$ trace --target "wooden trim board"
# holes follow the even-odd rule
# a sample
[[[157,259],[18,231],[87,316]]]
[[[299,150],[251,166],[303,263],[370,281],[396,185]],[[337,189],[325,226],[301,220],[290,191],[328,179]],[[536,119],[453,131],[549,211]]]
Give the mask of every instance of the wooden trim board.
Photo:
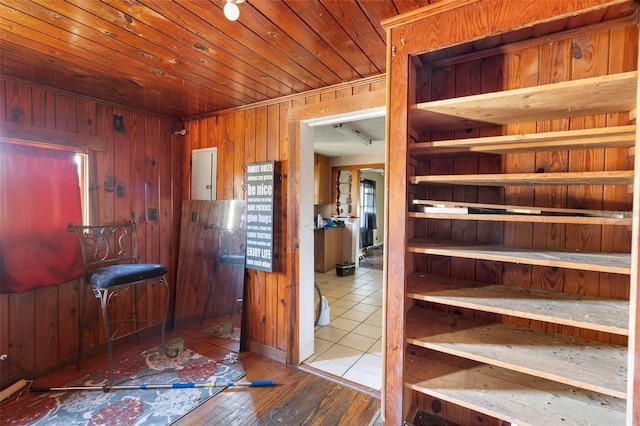
[[[54,149],[69,148],[75,152],[87,152],[88,150],[103,151],[107,151],[107,140],[103,137],[73,132],[26,125],[19,123],[8,121],[2,121],[0,125],[0,139],[6,139],[9,141],[16,141],[28,144],[52,146]]]

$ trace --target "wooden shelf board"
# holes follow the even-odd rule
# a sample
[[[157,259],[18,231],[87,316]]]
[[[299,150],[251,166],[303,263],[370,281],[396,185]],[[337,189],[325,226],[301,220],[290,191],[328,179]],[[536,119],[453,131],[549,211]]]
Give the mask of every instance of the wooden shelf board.
[[[578,389],[573,387],[488,365],[453,357],[415,347],[416,354],[407,354],[405,358],[405,384],[411,389],[521,426],[528,425],[555,425],[565,424],[624,425],[626,405],[623,400]]]
[[[424,301],[541,321],[628,336],[629,304],[628,300],[605,299],[580,295],[483,283],[423,273],[413,273],[408,277],[407,288],[407,297]]]
[[[406,315],[406,339],[407,343],[515,371],[624,399],[627,391],[627,350],[626,346],[614,345],[565,335],[548,333],[532,329],[501,323],[489,323],[473,319],[417,307],[413,307]]]
[[[438,154],[471,152],[480,153],[502,154],[522,152],[539,152],[553,150],[566,150],[595,148],[630,147],[635,146],[635,139],[636,125],[562,131],[542,133],[522,134],[475,138],[421,142],[409,144],[409,154],[417,156]]]
[[[410,212],[407,217],[426,219],[474,220],[487,221],[520,222],[555,223],[570,224],[593,225],[618,225],[631,226],[632,222],[631,218],[610,218],[592,217],[570,216],[548,216],[542,215],[536,216],[532,215],[506,214],[475,214],[471,213],[467,214],[453,213],[430,213]]]
[[[501,125],[626,111],[630,111],[636,107],[637,71],[628,72],[524,88],[421,103],[410,108],[410,119],[415,128],[437,130],[469,128],[491,125]]]
[[[526,206],[499,204],[462,202],[455,201],[414,199],[412,203],[418,206],[425,205],[434,206],[457,207],[467,207],[480,210],[494,210],[503,211],[507,213],[518,213],[534,215],[540,215],[545,213],[550,214],[570,214],[582,216],[602,217],[611,218],[632,218],[633,214],[631,211],[619,211],[603,210],[581,209],[559,208],[536,206]]]
[[[633,171],[622,170],[624,171],[578,172],[533,173],[489,174],[457,175],[439,175],[413,176],[408,180],[412,184],[431,184],[454,185],[497,186],[516,185],[527,186],[550,185],[631,185],[633,181]]]
[[[631,271],[631,256],[627,253],[586,252],[536,249],[515,247],[500,245],[469,245],[448,241],[440,241],[417,239],[411,239],[407,248],[409,252],[483,260],[530,264],[531,265],[555,267],[630,275]]]

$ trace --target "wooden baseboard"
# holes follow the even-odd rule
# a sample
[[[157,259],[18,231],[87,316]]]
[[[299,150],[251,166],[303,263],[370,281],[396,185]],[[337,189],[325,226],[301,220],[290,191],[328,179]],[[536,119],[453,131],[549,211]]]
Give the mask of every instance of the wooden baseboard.
[[[243,339],[242,346],[245,349],[249,351],[281,363],[286,364],[287,357],[285,352],[276,348],[270,347],[260,343],[247,339]]]

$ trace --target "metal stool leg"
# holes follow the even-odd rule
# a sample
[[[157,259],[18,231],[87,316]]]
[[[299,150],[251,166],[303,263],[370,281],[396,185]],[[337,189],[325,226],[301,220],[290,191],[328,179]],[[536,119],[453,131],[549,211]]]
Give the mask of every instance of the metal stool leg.
[[[163,276],[154,282],[154,287],[162,286],[165,291],[165,307],[161,327],[161,342],[163,350],[166,356],[171,358],[177,356],[177,354],[172,356],[168,353],[167,347],[165,344],[165,334],[166,322],[170,305],[170,289],[168,283]]]
[[[117,291],[110,293],[108,289],[94,289],[96,295],[100,300],[100,302],[103,320],[103,324],[109,359],[109,372],[107,386],[111,386],[114,381],[114,363],[112,343],[112,338],[109,325],[108,306],[111,297],[115,294],[120,293]]]

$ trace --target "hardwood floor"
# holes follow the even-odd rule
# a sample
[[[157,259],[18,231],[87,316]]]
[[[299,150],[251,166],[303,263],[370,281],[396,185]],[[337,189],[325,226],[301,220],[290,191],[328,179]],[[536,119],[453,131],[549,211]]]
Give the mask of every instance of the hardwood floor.
[[[251,388],[227,388],[174,423],[180,425],[224,424],[229,425],[369,425],[376,415],[380,407],[379,395],[359,391],[347,386],[338,379],[329,380],[302,368],[288,366],[253,353],[241,352],[238,361],[233,367],[246,373],[245,380],[275,380],[277,385],[273,387]],[[237,351],[237,343],[213,337],[200,331],[207,327],[196,324],[167,332],[167,340],[176,337],[184,339],[184,346],[212,359],[221,359],[231,351]],[[108,362],[106,356],[102,355],[85,361],[79,372],[72,366],[37,380],[35,386],[60,386],[104,366]],[[159,337],[146,338],[139,346],[131,344],[118,348],[116,352],[117,358],[125,358],[138,352],[146,347],[157,344]],[[20,398],[28,398],[36,395],[23,392]]]

